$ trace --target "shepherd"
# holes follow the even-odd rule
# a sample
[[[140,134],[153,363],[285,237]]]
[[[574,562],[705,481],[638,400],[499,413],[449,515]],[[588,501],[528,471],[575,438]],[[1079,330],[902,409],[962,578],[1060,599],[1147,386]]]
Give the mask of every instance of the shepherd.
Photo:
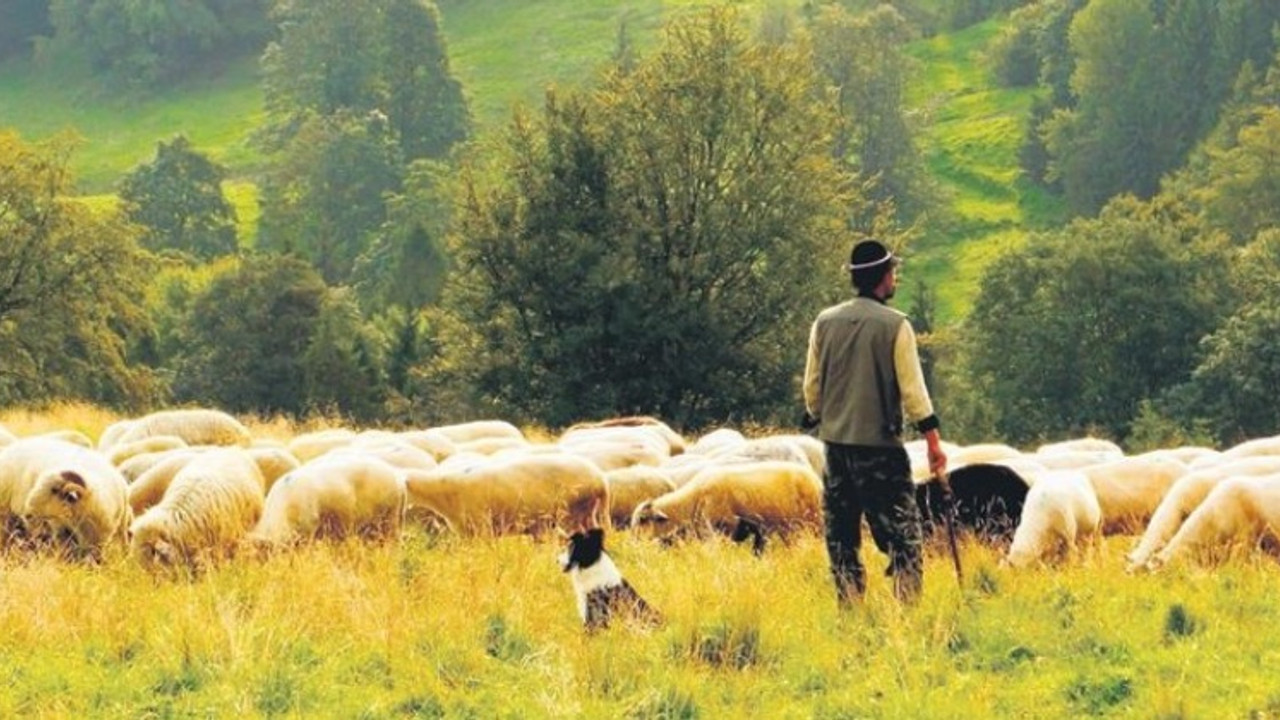
[[[803,425],[816,430],[826,449],[824,484],[825,539],[839,604],[846,608],[865,595],[866,571],[860,557],[862,519],[866,517],[876,546],[890,557],[887,573],[892,577],[895,597],[903,603],[915,603],[923,589],[923,532],[908,456],[903,445],[904,415],[925,438],[930,471],[944,484],[947,459],[941,445],[940,426],[924,380],[913,327],[905,314],[887,305],[896,292],[899,259],[884,244],[872,238],[855,243],[847,267],[856,297],[821,311],[811,328],[803,386],[805,409]]]

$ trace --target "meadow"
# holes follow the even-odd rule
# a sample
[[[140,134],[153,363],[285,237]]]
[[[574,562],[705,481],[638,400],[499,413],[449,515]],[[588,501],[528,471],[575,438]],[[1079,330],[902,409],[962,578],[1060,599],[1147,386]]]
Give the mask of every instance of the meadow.
[[[899,608],[880,569],[885,559],[866,542],[871,587],[863,605],[844,613],[835,604],[822,543],[816,536],[771,546],[761,558],[725,541],[690,542],[667,548],[620,530],[609,535],[612,555],[632,584],[667,617],[664,626],[652,630],[620,625],[590,636],[582,631],[570,585],[556,563],[559,541],[526,538],[466,539],[413,527],[398,546],[321,544],[263,560],[242,557],[194,578],[153,578],[116,546],[99,566],[11,555],[0,562],[0,717],[194,717],[476,718],[585,717],[670,718],[815,718],[1124,717],[1129,718],[1280,717],[1280,686],[1277,682],[1280,577],[1272,560],[1242,552],[1218,568],[1178,566],[1156,575],[1126,575],[1122,555],[1136,539],[1115,535],[1066,566],[1015,570],[999,566],[998,552],[963,538],[964,584],[958,584],[943,543],[929,550],[924,597],[916,607]],[[74,428],[94,437],[114,416],[93,408],[66,406],[44,412],[0,412],[0,421],[19,435]],[[250,421],[257,436],[280,437],[297,429],[283,420]]]

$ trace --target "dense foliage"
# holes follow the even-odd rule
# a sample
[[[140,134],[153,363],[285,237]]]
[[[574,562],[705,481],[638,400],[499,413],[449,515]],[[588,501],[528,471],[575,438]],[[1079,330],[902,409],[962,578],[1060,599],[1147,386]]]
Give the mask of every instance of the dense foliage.
[[[842,226],[849,204],[848,182],[830,158],[830,108],[818,99],[819,79],[808,56],[797,47],[753,45],[733,14],[718,10],[669,29],[660,48],[630,71],[609,73],[593,93],[550,94],[540,118],[518,116],[507,133],[495,184],[465,175],[455,254],[459,266],[450,306],[479,337],[480,352],[468,358],[480,392],[525,415],[557,424],[585,415],[652,413],[697,426],[740,413],[786,412],[793,407],[792,386],[811,311],[839,288],[834,272],[849,243]]]

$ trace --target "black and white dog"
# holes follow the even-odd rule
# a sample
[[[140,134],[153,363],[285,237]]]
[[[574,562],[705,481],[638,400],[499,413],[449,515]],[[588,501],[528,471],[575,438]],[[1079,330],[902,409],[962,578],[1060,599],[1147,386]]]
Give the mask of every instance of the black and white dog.
[[[585,629],[589,632],[608,627],[614,617],[634,620],[643,625],[653,626],[662,623],[661,614],[647,603],[622,576],[612,559],[604,549],[604,530],[597,526],[573,533],[568,539],[567,547],[559,558],[563,571],[569,573],[577,598],[578,607]]]

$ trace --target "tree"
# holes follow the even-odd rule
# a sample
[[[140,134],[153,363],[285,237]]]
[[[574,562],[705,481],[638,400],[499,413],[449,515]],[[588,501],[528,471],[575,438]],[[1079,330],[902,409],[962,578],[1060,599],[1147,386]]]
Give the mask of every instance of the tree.
[[[144,2],[132,0],[51,0],[49,4],[50,20],[61,48],[86,53],[95,70],[114,82],[138,89],[175,84],[198,70],[221,62],[240,51],[258,49],[265,38],[267,0],[171,0]]]
[[[74,143],[64,137],[32,145],[11,131],[0,131],[0,358],[0,404],[44,401],[60,397],[77,397],[127,409],[138,409],[157,399],[162,392],[149,368],[131,365],[127,353],[130,341],[149,332],[149,322],[137,289],[146,286],[154,261],[136,242],[141,231],[116,212],[97,212],[66,196],[71,183],[67,168]]]
[[[361,422],[374,421],[381,413],[387,384],[381,369],[382,342],[365,323],[357,301],[349,288],[333,288],[324,298],[306,349],[299,360],[306,390],[306,403],[311,410],[333,410]]]
[[[1215,224],[1228,230],[1238,242],[1248,242],[1264,229],[1280,227],[1280,107],[1259,109],[1256,123],[1244,127],[1239,134],[1237,144],[1229,149],[1211,154],[1206,182],[1196,193]]]
[[[263,139],[268,151],[284,146],[310,117],[343,114],[361,116],[376,112],[387,118],[405,159],[442,158],[470,132],[470,119],[460,83],[452,76],[435,6],[425,0],[315,0],[280,4],[275,15],[280,27],[280,38],[269,45],[262,58],[264,91],[269,120]]]
[[[159,141],[155,158],[135,168],[121,182],[119,193],[128,218],[148,229],[142,241],[151,250],[174,249],[204,260],[237,251],[235,211],[222,192],[225,169],[191,147],[185,136],[179,135],[169,142]]]
[[[175,360],[174,396],[178,401],[217,405],[232,412],[290,413],[301,414],[307,407],[306,382],[301,360],[311,341],[328,290],[317,272],[299,258],[252,254],[223,271],[193,300],[180,354]]]
[[[549,94],[540,119],[516,113],[491,176],[472,168],[465,174],[457,211],[458,235],[451,251],[459,267],[446,289],[446,303],[458,320],[438,332],[458,332],[439,363],[473,382],[483,402],[554,425],[591,415],[653,413],[690,426],[730,418],[791,418],[810,314],[839,292],[838,267],[851,242],[843,221],[850,183],[830,158],[830,115],[810,58],[798,48],[751,45],[735,13],[716,8],[667,25],[661,49],[626,73],[609,72],[594,92]]]
[[[980,292],[965,326],[967,365],[975,389],[980,389],[999,412],[997,430],[1012,442],[1026,442],[1061,433],[1081,433],[1095,427],[1118,439],[1125,436],[1142,400],[1154,398],[1185,379],[1195,364],[1195,343],[1215,327],[1226,306],[1226,266],[1219,259],[1223,240],[1196,223],[1183,208],[1116,200],[1096,219],[1076,221],[1062,230],[1033,240],[1026,248],[997,259],[984,275]]]
[[[837,94],[841,117],[832,151],[837,159],[851,164],[872,185],[867,198],[877,205],[893,207],[909,220],[919,214],[929,202],[922,162],[906,117],[904,97],[910,61],[902,47],[910,37],[910,28],[902,16],[889,5],[881,5],[875,10],[854,16],[836,4],[823,9],[813,24],[814,55],[821,71]],[[861,217],[856,221],[863,230],[870,231],[871,217]],[[873,207],[870,216],[879,212]]]
[[[387,221],[385,199],[400,189],[402,162],[390,127],[382,114],[375,110],[361,117],[344,111],[330,116],[311,115],[302,121],[297,133],[266,174],[261,191],[262,214],[259,232],[259,247],[273,251],[298,254],[317,267],[328,284],[342,284],[349,279],[357,258],[367,251],[372,235]]]
[[[450,216],[450,168],[432,161],[420,160],[411,165],[402,191],[389,196],[386,202],[387,220],[376,233],[368,249],[357,259],[352,278],[366,307],[382,307],[393,305],[414,309],[438,300],[449,265],[445,245],[445,238]]]

